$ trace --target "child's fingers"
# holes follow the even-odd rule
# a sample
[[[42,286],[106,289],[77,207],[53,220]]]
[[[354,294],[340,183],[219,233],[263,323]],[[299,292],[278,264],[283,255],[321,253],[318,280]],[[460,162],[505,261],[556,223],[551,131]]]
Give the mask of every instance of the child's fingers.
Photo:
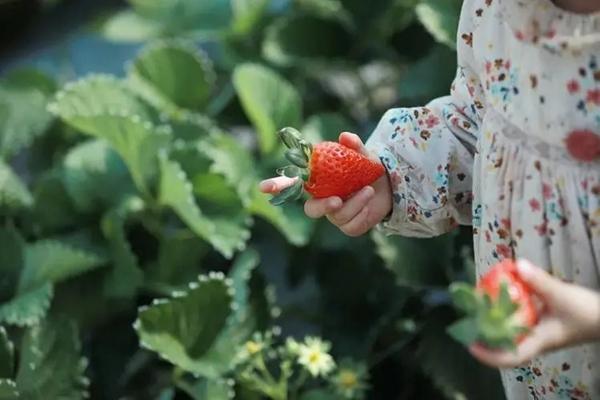
[[[366,156],[373,160],[373,161],[380,162],[379,158],[368,150],[364,144],[359,136],[355,134],[347,132],[342,132],[340,135],[338,140],[340,144],[353,149]]]
[[[369,209],[366,205],[352,220],[345,224],[339,227],[341,231],[345,234],[349,236],[354,237],[362,235],[368,231],[371,227],[369,224]]]
[[[338,197],[327,197],[329,198],[315,199],[313,198],[306,201],[304,207],[305,214],[311,218],[320,218],[339,209],[343,205],[343,201]]]
[[[272,194],[276,194],[289,187],[293,185],[297,178],[291,178],[283,176],[279,176],[281,177],[276,177],[264,180],[259,184],[259,188],[263,193]]]
[[[336,211],[327,215],[327,219],[335,225],[340,226],[348,223],[361,212],[361,211],[367,204],[374,194],[374,189],[370,186],[366,186],[344,203],[342,207]]]
[[[497,368],[511,368],[519,365],[519,356],[515,352],[507,351],[500,351],[489,349],[482,345],[478,344],[474,344],[469,347],[469,352],[480,362],[490,367]]]
[[[479,344],[475,344],[469,347],[471,354],[481,362],[489,366],[499,368],[513,368],[522,365],[543,353],[563,346],[567,337],[567,327],[557,319],[549,318],[541,321],[525,338],[518,346],[515,351],[509,350],[505,350],[501,351],[489,349]]]
[[[551,275],[542,269],[533,265],[529,261],[521,259],[517,261],[517,266],[520,276],[542,300],[550,302],[559,298],[558,296],[564,295],[565,283]]]

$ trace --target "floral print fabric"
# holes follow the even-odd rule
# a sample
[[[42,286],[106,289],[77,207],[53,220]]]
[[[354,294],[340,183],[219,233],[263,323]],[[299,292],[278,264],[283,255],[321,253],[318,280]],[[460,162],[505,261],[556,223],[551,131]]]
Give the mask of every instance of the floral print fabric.
[[[598,290],[600,283],[600,14],[588,15],[573,14],[558,8],[549,0],[465,0],[458,35],[458,71],[449,96],[437,99],[423,107],[392,109],[385,114],[366,145],[379,155],[387,170],[393,187],[394,205],[392,214],[380,227],[388,233],[427,238],[444,233],[460,224],[473,226],[476,264],[479,275],[503,258],[524,257],[564,280]],[[522,368],[501,372],[508,400],[535,399],[600,399],[600,344],[589,344],[552,353],[538,358]]]

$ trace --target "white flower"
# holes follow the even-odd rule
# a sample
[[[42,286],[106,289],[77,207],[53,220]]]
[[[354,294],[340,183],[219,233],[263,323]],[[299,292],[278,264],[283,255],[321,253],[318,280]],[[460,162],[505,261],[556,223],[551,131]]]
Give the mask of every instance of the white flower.
[[[306,337],[304,343],[298,344],[297,352],[298,356],[298,363],[307,369],[308,371],[313,377],[324,376],[333,370],[335,366],[335,362],[328,352],[331,347],[329,343],[325,342],[318,338],[310,337]]]

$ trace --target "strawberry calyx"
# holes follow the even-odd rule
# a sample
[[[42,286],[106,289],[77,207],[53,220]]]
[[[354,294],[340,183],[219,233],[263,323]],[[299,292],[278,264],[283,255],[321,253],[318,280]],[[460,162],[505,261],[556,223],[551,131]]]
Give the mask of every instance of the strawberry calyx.
[[[512,299],[508,282],[501,282],[498,293],[493,297],[480,288],[476,288],[468,284],[462,283],[455,283],[450,286],[450,293],[454,306],[463,313],[464,317],[448,327],[447,331],[452,338],[468,346],[474,343],[480,343],[490,348],[499,349],[515,349],[516,345],[530,329],[527,321],[523,321],[521,317],[521,305]]]
[[[301,198],[304,192],[304,183],[308,178],[310,174],[310,170],[309,166],[313,148],[312,144],[304,139],[299,131],[291,127],[285,127],[278,132],[279,137],[287,148],[285,155],[286,159],[292,164],[278,169],[277,173],[282,176],[286,176],[292,178],[297,178],[295,183],[270,199],[270,203],[277,206],[289,201],[293,201]]]

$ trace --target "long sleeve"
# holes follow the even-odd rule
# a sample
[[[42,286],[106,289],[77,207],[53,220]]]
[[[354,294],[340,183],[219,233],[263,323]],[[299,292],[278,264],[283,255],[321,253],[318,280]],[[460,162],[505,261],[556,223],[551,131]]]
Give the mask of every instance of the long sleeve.
[[[485,109],[482,89],[474,67],[472,43],[473,34],[470,7],[471,1],[465,1],[459,27],[458,60],[457,75],[451,87],[451,95],[433,100],[423,107],[392,109],[386,112],[367,142],[367,147],[380,157],[387,170],[393,190],[393,208],[391,216],[379,225],[386,233],[417,237],[430,237],[448,232],[459,224],[471,225],[472,185],[473,165],[480,124]]]

